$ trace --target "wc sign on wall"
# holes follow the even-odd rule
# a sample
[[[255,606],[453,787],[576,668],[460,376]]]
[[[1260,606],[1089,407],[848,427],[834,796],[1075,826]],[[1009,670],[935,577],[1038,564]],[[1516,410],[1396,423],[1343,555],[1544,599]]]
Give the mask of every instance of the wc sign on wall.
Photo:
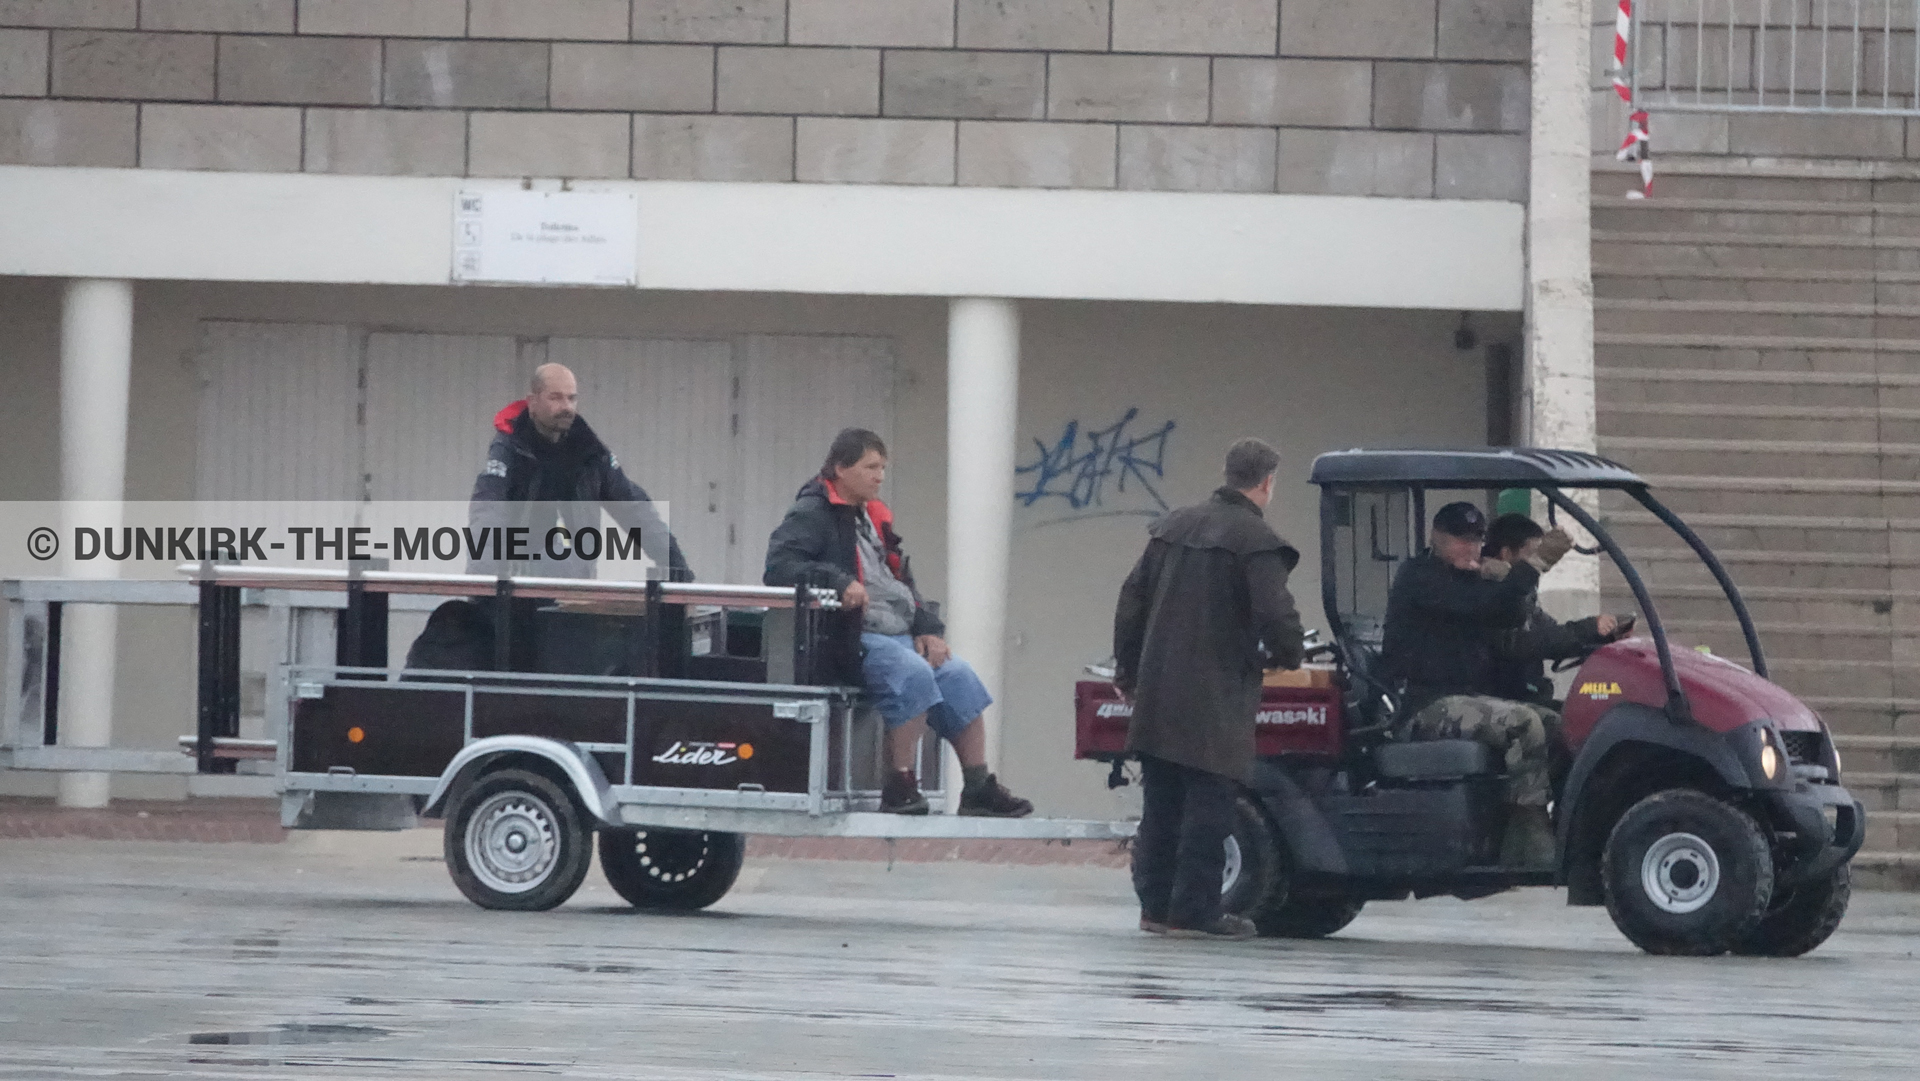
[[[455,196],[451,281],[455,282],[611,286],[637,285],[637,201],[634,193],[500,190],[459,190]]]

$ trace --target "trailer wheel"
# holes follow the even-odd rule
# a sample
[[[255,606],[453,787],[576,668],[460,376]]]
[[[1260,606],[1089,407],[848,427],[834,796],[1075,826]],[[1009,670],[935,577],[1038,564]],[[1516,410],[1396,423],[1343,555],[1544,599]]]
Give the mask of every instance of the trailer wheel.
[[[1226,913],[1252,918],[1254,913],[1270,903],[1275,896],[1284,894],[1285,887],[1281,869],[1282,857],[1272,828],[1265,815],[1251,799],[1243,795],[1236,797],[1234,824],[1224,843],[1226,850],[1223,871],[1221,906]]]
[[[1773,891],[1773,867],[1767,840],[1752,818],[1736,807],[1697,790],[1675,789],[1652,794],[1631,807],[1612,828],[1601,863],[1606,906],[1617,928],[1636,945],[1651,954],[1710,956],[1724,953],[1753,933],[1767,912]]]
[[[445,826],[444,856],[455,885],[475,904],[488,909],[535,911],[550,909],[564,902],[579,888],[591,864],[590,835],[569,795],[548,778],[518,769],[506,769],[480,776],[458,795]]]
[[[599,845],[602,870],[613,889],[635,907],[691,911],[704,908],[720,900],[733,885],[744,862],[744,837],[734,833],[642,828],[601,830]]]
[[[1794,957],[1809,952],[1823,943],[1839,926],[1850,902],[1850,867],[1843,864],[1825,877],[1775,894],[1772,905],[1756,927],[1732,946],[1732,953],[1751,956]]]

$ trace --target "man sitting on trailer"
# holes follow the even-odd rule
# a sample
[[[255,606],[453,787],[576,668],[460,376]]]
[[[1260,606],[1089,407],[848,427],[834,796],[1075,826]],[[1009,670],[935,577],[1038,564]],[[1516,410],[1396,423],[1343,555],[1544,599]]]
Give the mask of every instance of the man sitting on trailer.
[[[986,767],[983,712],[993,699],[970,666],[949,652],[942,623],[919,596],[888,506],[878,498],[887,470],[887,449],[877,434],[851,427],[836,435],[819,475],[805,483],[769,542],[763,582],[786,587],[803,582],[836,590],[858,621],[861,679],[885,724],[889,774],[883,785],[881,811],[919,816],[930,811],[914,772],[917,748],[929,727],[954,745],[964,776],[959,814],[1018,818],[1032,813],[1032,803],[1012,795]]]
[[[1388,671],[1404,684],[1397,733],[1410,740],[1474,739],[1505,760],[1509,813],[1501,864],[1517,870],[1551,870],[1557,849],[1548,807],[1551,797],[1546,710],[1530,703],[1487,695],[1496,671],[1496,648],[1499,638],[1523,627],[1540,577],[1571,549],[1571,539],[1558,529],[1545,537],[1533,555],[1516,563],[1481,557],[1487,531],[1484,513],[1471,503],[1455,502],[1442,507],[1433,519],[1429,548],[1403,563],[1389,591],[1382,657]]]

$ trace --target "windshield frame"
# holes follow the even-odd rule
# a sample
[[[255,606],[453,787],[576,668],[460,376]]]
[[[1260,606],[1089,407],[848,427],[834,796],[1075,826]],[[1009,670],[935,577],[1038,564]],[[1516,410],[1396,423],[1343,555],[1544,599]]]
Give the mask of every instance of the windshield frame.
[[[1536,483],[1511,486],[1541,493],[1552,508],[1565,513],[1594,537],[1626,582],[1642,612],[1659,659],[1671,717],[1678,723],[1691,718],[1691,709],[1674,667],[1669,637],[1642,576],[1604,525],[1555,484]],[[1434,487],[1455,488],[1458,482],[1449,481],[1439,485],[1410,480],[1399,483],[1321,483],[1320,518],[1322,607],[1329,629],[1344,657],[1351,633],[1341,617],[1339,599],[1340,580],[1336,537],[1338,500],[1363,492],[1404,492],[1413,517],[1405,526],[1413,531],[1415,553],[1420,550],[1417,524],[1425,521],[1426,492]],[[1768,666],[1749,610],[1736,584],[1709,545],[1673,511],[1657,500],[1645,484],[1592,486],[1621,489],[1679,537],[1711,573],[1736,614],[1755,674],[1768,679]]]

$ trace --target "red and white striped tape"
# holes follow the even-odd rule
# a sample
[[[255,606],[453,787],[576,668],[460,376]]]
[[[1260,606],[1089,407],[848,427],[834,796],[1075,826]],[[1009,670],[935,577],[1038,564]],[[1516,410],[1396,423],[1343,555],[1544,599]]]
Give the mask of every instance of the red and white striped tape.
[[[1635,110],[1630,113],[1627,135],[1615,156],[1621,161],[1639,161],[1642,182],[1641,190],[1627,192],[1628,198],[1643,198],[1651,196],[1653,175],[1647,110]],[[1618,0],[1612,81],[1616,92],[1630,109],[1634,105],[1632,91],[1625,79],[1632,22],[1632,0]]]

